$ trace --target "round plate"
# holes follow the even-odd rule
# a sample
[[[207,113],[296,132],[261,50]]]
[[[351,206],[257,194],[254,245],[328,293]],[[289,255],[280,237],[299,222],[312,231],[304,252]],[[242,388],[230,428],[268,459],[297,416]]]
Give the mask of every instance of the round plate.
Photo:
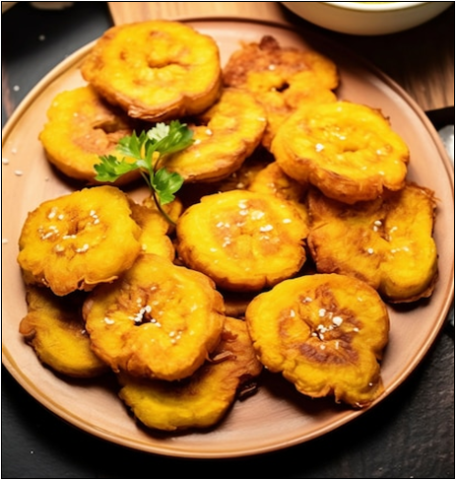
[[[74,54],[56,68],[33,89],[8,122],[3,133],[3,158],[10,162],[2,165],[2,221],[3,249],[2,290],[2,347],[4,364],[19,383],[42,404],[66,421],[103,439],[140,450],[174,456],[202,458],[242,456],[279,449],[306,441],[328,432],[363,413],[334,403],[331,399],[312,400],[297,393],[294,388],[279,376],[269,375],[257,394],[243,402],[237,402],[222,422],[211,430],[173,434],[158,433],[142,427],[135,422],[117,396],[114,382],[107,379],[86,381],[66,380],[41,365],[31,348],[25,344],[17,328],[26,311],[24,289],[16,257],[18,252],[17,241],[26,215],[43,201],[70,192],[73,186],[53,170],[46,160],[38,136],[46,119],[46,112],[56,93],[85,84],[78,69],[91,48],[90,44]],[[409,179],[434,190],[438,199],[435,235],[439,256],[440,280],[431,299],[405,308],[390,309],[391,321],[390,341],[382,364],[382,373],[386,392],[376,403],[394,390],[412,371],[427,352],[442,327],[453,296],[454,242],[453,174],[451,164],[444,151],[437,134],[419,107],[389,78],[326,40],[271,24],[228,20],[196,20],[188,22],[200,31],[214,37],[219,44],[223,64],[242,41],[259,41],[264,34],[274,35],[282,45],[316,49],[332,58],[340,68],[341,86],[338,92],[340,98],[380,108],[410,147],[411,157]]]

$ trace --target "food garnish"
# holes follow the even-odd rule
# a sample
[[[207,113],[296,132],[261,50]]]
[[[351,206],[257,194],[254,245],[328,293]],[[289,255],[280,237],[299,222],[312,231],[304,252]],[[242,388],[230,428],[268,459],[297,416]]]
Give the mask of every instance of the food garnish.
[[[126,136],[120,140],[117,149],[126,156],[134,161],[119,160],[113,155],[100,156],[101,163],[94,166],[97,173],[96,180],[106,182],[114,182],[127,173],[138,169],[150,189],[157,207],[162,214],[171,224],[175,223],[163,209],[162,206],[175,200],[175,194],[183,184],[183,179],[181,175],[175,172],[168,172],[165,167],[159,167],[165,156],[185,149],[193,143],[193,133],[186,125],[177,120],[168,124],[160,123],[146,132],[142,131],[138,136],[135,131],[131,136]]]

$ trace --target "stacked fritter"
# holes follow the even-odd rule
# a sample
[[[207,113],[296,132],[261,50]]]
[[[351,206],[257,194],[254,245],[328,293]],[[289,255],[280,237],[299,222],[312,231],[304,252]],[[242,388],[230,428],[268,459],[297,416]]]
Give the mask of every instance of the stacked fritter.
[[[19,263],[25,276],[29,312],[19,328],[42,361],[60,373],[85,378],[114,370],[122,387],[120,395],[139,420],[149,427],[166,430],[214,425],[225,415],[241,387],[260,375],[263,364],[272,372],[280,372],[305,395],[320,397],[330,395],[354,407],[367,407],[383,393],[379,362],[388,340],[389,318],[385,302],[410,302],[431,295],[437,277],[437,253],[432,236],[435,205],[434,192],[406,181],[409,150],[378,109],[337,98],[338,74],[335,62],[314,51],[288,48],[269,36],[235,50],[222,71],[216,41],[178,22],[154,21],[111,28],[100,39],[81,67],[87,86],[58,95],[48,111],[48,122],[39,136],[49,160],[66,175],[93,186],[44,203],[28,216],[21,233]],[[163,167],[182,176],[184,185],[173,203],[165,206],[177,225],[171,228],[149,197],[138,204],[120,187],[137,177],[123,177],[116,186],[97,185],[94,166],[102,155],[122,156],[115,148],[121,137],[171,119],[184,121],[193,131],[194,143],[183,151],[166,156]]]

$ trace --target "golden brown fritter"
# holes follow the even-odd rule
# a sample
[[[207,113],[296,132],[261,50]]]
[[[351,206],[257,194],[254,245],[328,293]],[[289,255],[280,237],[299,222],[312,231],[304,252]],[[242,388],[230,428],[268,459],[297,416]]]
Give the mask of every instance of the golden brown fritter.
[[[303,107],[289,118],[281,127],[274,140],[271,149],[280,167],[291,177],[304,184],[309,183],[317,187],[328,197],[350,204],[360,201],[373,200],[385,190],[400,190],[405,184],[409,154],[408,147],[398,134],[392,130],[388,121],[380,112],[364,105],[348,102],[334,103]]]
[[[233,89],[224,89],[218,102],[202,115],[195,119],[195,123],[189,127],[193,130],[194,143],[190,147],[167,158],[164,164],[167,170],[179,173],[186,182],[215,182],[227,177],[238,169],[260,143],[266,124],[265,111],[249,92]]]
[[[258,172],[252,180],[248,189],[251,191],[273,195],[277,197],[291,202],[300,212],[304,222],[308,223],[308,218],[307,209],[305,203],[305,199],[308,187],[300,183],[288,176],[280,167],[277,162],[272,162]]]
[[[333,61],[317,52],[310,50],[301,50],[280,46],[276,39],[270,36],[264,36],[259,43],[244,44],[240,50],[235,51],[229,59],[223,73],[225,86],[245,88],[254,93],[255,97],[265,108],[268,120],[266,131],[262,142],[269,149],[272,140],[281,124],[302,104],[335,102],[337,98],[333,91],[338,86],[339,80],[336,66]]]
[[[157,209],[147,205],[149,202],[145,204],[139,204],[131,202],[132,217],[136,223],[141,227],[141,234],[139,238],[142,253],[150,253],[158,255],[171,261],[174,260],[175,252],[172,242],[168,234],[169,224],[163,215]]]
[[[29,280],[49,287],[57,295],[66,295],[76,290],[90,290],[100,283],[112,282],[131,267],[139,253],[141,246],[138,240],[141,230],[131,217],[131,209],[126,195],[116,187],[108,186],[98,186],[78,191],[44,202],[28,215],[20,234],[18,262]]]
[[[218,98],[221,86],[221,70],[217,43],[210,37],[202,34],[182,23],[161,20],[143,22],[116,26],[106,31],[97,42],[81,68],[82,76],[105,98],[113,104],[121,106],[132,118],[140,118],[147,121],[162,121],[200,113],[212,105]]]
[[[273,285],[297,273],[305,261],[304,241],[307,235],[308,228],[296,208],[290,203],[270,195],[242,190],[234,190],[204,197],[201,202],[188,208],[179,219],[176,229],[178,253],[186,265],[209,276],[219,287],[230,290],[251,291],[260,290],[264,287]]]
[[[379,361],[388,340],[389,320],[387,309],[376,291],[365,283],[355,278],[333,274],[317,274],[284,281],[268,292],[258,295],[247,308],[246,320],[253,343],[261,362],[272,372],[281,372],[286,379],[293,383],[299,392],[314,398],[334,395],[336,402],[344,402],[356,407],[368,407],[383,391]]]
[[[255,356],[245,322],[227,317],[220,342],[211,358],[190,377],[179,382],[149,381],[140,379],[121,373],[118,378],[123,386],[119,395],[142,423],[149,427],[167,431],[192,428],[206,428],[214,425],[221,420],[234,401],[239,387],[257,377],[262,370],[262,366]]]
[[[89,297],[85,303],[83,313],[94,351],[116,372],[123,370],[135,376],[168,380],[178,380],[189,376],[200,367],[218,344],[225,320],[222,297],[214,288],[213,282],[201,273],[174,265],[171,261],[153,254],[145,254],[140,256],[135,264],[123,277],[113,284],[98,287]]]
[[[95,180],[96,172],[93,165],[100,163],[99,156],[112,155],[119,159],[124,157],[115,150],[119,140],[125,136],[130,135],[137,125],[121,110],[106,103],[90,85],[72,90],[61,92],[56,96],[47,112],[48,120],[39,136],[46,153],[49,162],[66,175],[73,178],[91,183],[100,183]],[[115,184],[124,184],[139,177],[139,172],[130,172],[119,179]]]
[[[390,193],[370,202],[361,202],[351,206],[327,198],[315,189],[309,193],[309,213],[312,220],[308,242],[311,254],[320,273],[339,273],[354,276],[363,280],[379,291],[384,298],[391,302],[408,302],[430,296],[434,288],[437,275],[437,257],[436,246],[432,236],[436,203],[434,193],[428,189],[412,184],[407,184],[402,191]]]
[[[57,372],[73,377],[82,378],[90,378],[95,377],[109,370],[108,366],[97,357],[90,348],[90,341],[85,329],[81,311],[83,298],[80,293],[62,297],[55,296],[49,289],[26,285],[27,314],[20,323],[19,331],[34,350],[40,361],[47,365]]]

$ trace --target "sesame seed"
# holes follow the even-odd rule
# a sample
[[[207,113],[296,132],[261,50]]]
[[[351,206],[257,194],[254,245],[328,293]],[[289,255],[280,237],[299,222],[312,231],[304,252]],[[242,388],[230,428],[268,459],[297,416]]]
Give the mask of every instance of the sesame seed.
[[[197,139],[194,141],[194,145],[199,145],[201,143],[201,139]]]
[[[2,159],[2,164],[7,165],[10,163],[9,159],[8,159],[4,157]]]
[[[326,313],[326,309],[323,308],[319,310],[319,315],[320,317],[324,317]]]
[[[105,317],[104,320],[105,323],[108,324],[113,324],[115,323],[114,320],[111,319],[107,317]]]
[[[89,248],[89,244],[85,244],[80,248],[76,249],[76,253],[85,253]]]
[[[335,316],[332,320],[335,325],[339,326],[343,323],[343,319],[339,316]]]
[[[38,39],[41,41],[44,41],[46,38],[44,34],[40,34],[42,35],[39,35]]]
[[[282,223],[287,224],[291,223],[292,221],[291,219],[287,218],[285,219],[283,219]]]
[[[296,312],[294,310],[290,310],[290,317],[293,318],[296,316]]]
[[[212,135],[213,134],[212,130],[208,129],[206,131],[207,136],[208,135]]]
[[[263,211],[259,210],[254,210],[256,211],[252,212],[251,217],[254,220],[258,220],[262,218],[265,214]]]
[[[54,247],[54,251],[58,253],[60,253],[64,251],[65,250],[63,246],[59,244],[58,244]]]
[[[271,225],[266,225],[262,227],[259,228],[260,232],[267,232],[273,230],[273,226]]]
[[[324,150],[324,145],[323,145],[319,143],[318,142],[315,146],[316,153],[317,152],[322,152],[320,151]]]
[[[310,297],[305,297],[302,302],[305,303],[307,303],[312,302],[312,298]]]
[[[359,332],[359,328],[356,327],[352,330],[355,332]]]
[[[54,218],[56,216],[57,208],[55,207],[53,207],[48,215],[48,217],[46,218],[50,219]]]
[[[11,151],[14,155],[15,154],[17,153],[17,148],[12,148]]]
[[[376,220],[375,222],[374,220],[374,225],[379,226],[383,225],[382,224],[382,221],[380,220]]]
[[[16,84],[13,88],[13,90],[17,92],[18,91],[20,90],[20,87],[17,85]]]
[[[369,248],[365,251],[367,251],[367,253],[371,255],[374,254],[374,250],[371,248]]]
[[[21,176],[23,175],[23,171],[21,170],[15,170],[14,173],[16,176]]]
[[[270,64],[268,67],[268,70],[273,71],[277,68],[276,67],[274,64]]]
[[[2,238],[2,244],[7,244],[8,243],[8,239],[6,238]]]
[[[326,348],[325,345],[320,345],[320,349],[323,350]]]

